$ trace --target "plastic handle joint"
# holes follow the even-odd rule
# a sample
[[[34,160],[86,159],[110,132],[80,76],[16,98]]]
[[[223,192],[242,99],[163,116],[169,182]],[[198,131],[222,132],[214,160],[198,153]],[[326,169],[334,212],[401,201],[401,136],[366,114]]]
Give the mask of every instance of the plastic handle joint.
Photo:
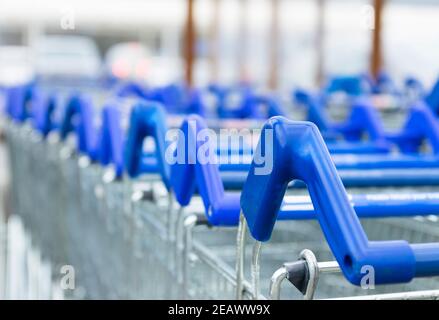
[[[404,241],[373,242],[369,241],[350,203],[343,185],[321,135],[316,126],[308,122],[294,122],[281,117],[274,117],[264,125],[258,148],[262,148],[265,143],[273,143],[272,171],[261,175],[257,170],[261,165],[258,159],[253,160],[241,197],[241,206],[253,237],[260,241],[266,241],[270,238],[288,183],[293,180],[302,180],[307,185],[317,218],[329,245],[345,276],[351,283],[359,285],[364,275],[365,266],[373,266],[376,284],[408,282],[415,276],[423,276],[434,273],[439,273],[439,244],[423,244],[411,245]],[[272,141],[262,140],[268,130],[272,131]]]
[[[170,167],[165,158],[167,144],[165,139],[167,131],[166,118],[165,113],[162,106],[155,102],[148,102],[144,101],[134,106],[131,112],[127,139],[125,147],[125,168],[129,175],[134,178],[151,171],[146,163],[152,158],[147,153],[143,151],[143,143],[145,138],[152,137],[155,143],[155,155],[159,172],[163,182],[168,190],[170,189]]]

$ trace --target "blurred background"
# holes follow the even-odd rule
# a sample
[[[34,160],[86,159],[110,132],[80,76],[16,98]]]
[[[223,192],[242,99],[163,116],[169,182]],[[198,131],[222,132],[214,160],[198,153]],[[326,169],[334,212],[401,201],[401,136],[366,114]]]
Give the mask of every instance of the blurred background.
[[[0,0],[0,85],[26,81],[34,77],[59,81],[69,78],[86,83],[90,81],[112,81],[119,78],[135,78],[154,85],[184,80],[190,84],[201,86],[211,83],[229,83],[247,82],[277,90],[286,90],[297,86],[316,87],[330,76],[344,74],[374,73],[384,70],[400,81],[412,74],[428,86],[436,79],[439,68],[439,46],[434,44],[439,28],[439,1],[433,0],[177,0],[156,1],[152,0],[42,0],[37,2],[22,0]]]

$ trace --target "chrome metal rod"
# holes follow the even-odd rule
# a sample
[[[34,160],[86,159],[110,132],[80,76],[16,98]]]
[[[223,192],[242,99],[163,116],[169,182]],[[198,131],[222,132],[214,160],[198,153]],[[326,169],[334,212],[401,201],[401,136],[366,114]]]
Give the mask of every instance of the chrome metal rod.
[[[253,290],[253,300],[257,300],[259,296],[260,290],[260,255],[261,247],[262,243],[259,241],[255,241],[253,248],[252,255],[252,260],[251,271]]]
[[[187,215],[184,211],[185,207],[180,207],[177,212],[177,224],[175,232],[174,259],[175,265],[177,269],[177,280],[180,284],[182,280],[183,268],[183,258],[182,260],[184,245],[184,222]]]
[[[241,210],[240,214],[237,234],[237,238],[236,261],[236,300],[242,300],[243,296],[244,269],[245,251],[245,247],[246,225],[246,221],[243,213]]]
[[[189,296],[188,294],[189,286],[188,288],[189,278],[190,258],[190,254],[192,251],[192,243],[193,239],[192,237],[193,227],[196,225],[197,219],[196,215],[190,215],[185,218],[184,225],[184,242],[185,242],[183,251],[184,255],[183,272],[183,298],[188,300]]]
[[[384,294],[372,295],[366,295],[350,297],[345,297],[333,299],[327,299],[330,300],[439,300],[439,290],[426,290],[424,291],[418,291],[404,292]]]
[[[281,267],[274,272],[271,278],[270,286],[269,291],[269,296],[271,300],[278,300],[280,299],[281,287],[282,283],[288,276],[288,272],[286,268],[285,267]]]
[[[171,242],[175,241],[175,233],[174,229],[176,225],[176,218],[173,208],[174,210],[174,195],[172,190],[169,190],[168,194],[167,195],[168,199],[167,218],[167,231],[168,241]]]
[[[337,261],[328,261],[326,262],[319,262],[317,266],[320,274],[327,273],[340,273],[341,271],[340,267]]]

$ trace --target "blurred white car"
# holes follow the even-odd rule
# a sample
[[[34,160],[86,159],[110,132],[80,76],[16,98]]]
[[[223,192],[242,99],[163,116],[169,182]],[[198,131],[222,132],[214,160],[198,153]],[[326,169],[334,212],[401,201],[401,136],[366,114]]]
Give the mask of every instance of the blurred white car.
[[[36,71],[38,76],[43,79],[91,80],[97,80],[101,78],[102,66],[100,55],[96,44],[91,38],[83,36],[59,35],[54,36],[46,36],[39,40],[36,47],[35,58]]]
[[[160,56],[153,56],[148,48],[139,42],[126,42],[119,43],[111,47],[107,52],[105,58],[105,66],[107,74],[112,78],[118,80],[138,80],[146,82],[152,85],[157,85],[166,84],[178,80],[182,73],[182,64],[180,58],[172,58]]]
[[[148,74],[150,66],[150,52],[146,47],[136,42],[128,42],[124,43],[119,43],[111,47],[107,52],[105,58],[105,66],[109,75],[117,79],[145,79]]]
[[[15,85],[29,83],[34,79],[35,75],[35,71],[32,65],[32,59],[30,51],[28,47],[24,46],[0,46],[0,87],[12,86]]]

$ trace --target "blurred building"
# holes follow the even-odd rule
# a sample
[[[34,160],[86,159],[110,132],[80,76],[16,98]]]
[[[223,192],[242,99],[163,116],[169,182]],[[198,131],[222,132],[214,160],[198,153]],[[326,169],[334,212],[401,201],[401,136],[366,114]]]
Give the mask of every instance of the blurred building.
[[[164,1],[146,0],[77,0],[73,1],[43,0],[36,2],[28,0],[0,0],[0,45],[22,44],[34,47],[40,36],[46,34],[89,35],[96,41],[101,57],[113,44],[130,41],[138,41],[147,47],[151,55],[173,59],[173,66],[182,67],[182,52],[187,0],[168,0]],[[241,0],[221,0],[218,6],[214,7],[214,0],[195,0],[196,41],[194,74],[195,84],[204,84],[212,79],[209,56],[211,48],[212,25],[215,15],[215,8],[219,10],[217,42],[214,47],[217,52],[217,77],[220,82],[238,81],[240,67],[237,56],[244,55],[249,79],[256,83],[265,84],[269,76],[271,0],[253,0],[247,5],[245,39],[244,45],[240,27],[242,12]],[[439,27],[439,2],[431,0],[386,0],[383,21],[383,67],[398,79],[414,74],[427,83],[431,83],[437,76],[439,64],[436,58],[439,53],[439,47],[435,45],[433,40]],[[325,6],[322,45],[324,62],[322,66],[324,75],[364,72],[368,70],[371,41],[373,10],[370,0],[323,0]],[[278,83],[280,88],[290,88],[295,85],[310,86],[315,84],[319,56],[316,50],[316,42],[319,11],[318,0],[279,0]],[[182,72],[177,72],[174,80],[182,80]]]

